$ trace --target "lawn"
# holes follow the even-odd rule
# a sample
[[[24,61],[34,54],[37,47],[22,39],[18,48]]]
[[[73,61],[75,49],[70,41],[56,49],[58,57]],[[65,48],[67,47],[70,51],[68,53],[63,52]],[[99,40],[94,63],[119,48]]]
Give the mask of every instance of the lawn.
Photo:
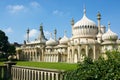
[[[0,65],[3,65],[5,63],[1,62],[0,61]]]
[[[77,64],[61,63],[57,63],[49,62],[36,62],[22,61],[18,61],[16,65],[21,66],[35,67],[40,68],[45,68],[52,69],[65,70],[72,70],[77,68]]]

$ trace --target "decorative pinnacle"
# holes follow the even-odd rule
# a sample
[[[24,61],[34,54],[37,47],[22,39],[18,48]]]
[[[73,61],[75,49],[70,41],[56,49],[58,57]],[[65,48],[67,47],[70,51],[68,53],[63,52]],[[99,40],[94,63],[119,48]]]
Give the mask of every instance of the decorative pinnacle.
[[[56,28],[54,31],[54,34],[58,33],[57,32]]]
[[[74,24],[74,19],[72,18],[71,23],[72,27]]]
[[[40,26],[40,31],[44,30],[43,29],[43,23],[41,23]]]
[[[28,27],[27,32],[29,35],[29,29]]]
[[[108,29],[110,29],[110,22],[108,22]]]
[[[101,19],[101,15],[99,11],[98,10],[97,19],[101,20],[99,19]]]

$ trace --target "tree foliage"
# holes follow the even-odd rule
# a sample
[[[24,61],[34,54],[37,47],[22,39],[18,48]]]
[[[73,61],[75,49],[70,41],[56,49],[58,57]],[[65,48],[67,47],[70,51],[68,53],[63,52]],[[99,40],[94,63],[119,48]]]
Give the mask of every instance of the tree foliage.
[[[85,60],[81,63],[78,64],[78,68],[77,69],[72,71],[68,71],[64,73],[64,80],[119,80],[120,78],[120,52],[116,51],[111,51],[113,52],[108,51],[104,54],[108,57],[103,57],[103,56],[98,59],[99,60],[93,61],[93,60],[89,58],[85,58]]]
[[[0,31],[0,58],[6,58],[10,55],[14,54],[15,52],[15,46],[10,44],[8,40],[8,38],[5,33],[1,30]]]
[[[8,43],[8,38],[3,31],[0,30],[0,52],[3,53],[3,52],[6,53],[8,52],[9,42]]]

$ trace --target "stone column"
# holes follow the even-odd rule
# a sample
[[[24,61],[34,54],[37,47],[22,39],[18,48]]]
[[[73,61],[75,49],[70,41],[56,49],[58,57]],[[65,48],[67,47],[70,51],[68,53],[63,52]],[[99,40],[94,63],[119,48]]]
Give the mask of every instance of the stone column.
[[[72,45],[72,57],[71,55],[72,59],[71,62],[74,63],[74,49]]]
[[[78,63],[80,60],[80,46],[78,44]]]
[[[96,48],[96,46],[94,44],[94,48],[92,49],[94,49],[93,56],[93,60],[95,60],[95,56],[97,56],[95,54],[96,50],[95,52]]]
[[[86,45],[86,57],[88,57],[88,45]]]

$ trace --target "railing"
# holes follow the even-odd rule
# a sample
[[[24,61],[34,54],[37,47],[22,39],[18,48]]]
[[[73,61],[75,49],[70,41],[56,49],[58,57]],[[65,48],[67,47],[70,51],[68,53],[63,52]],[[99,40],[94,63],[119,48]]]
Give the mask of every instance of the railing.
[[[62,73],[63,71],[56,70],[54,69],[50,69],[36,68],[27,67],[19,66],[14,66],[16,65],[12,66],[12,70],[11,68],[12,72],[11,70],[12,74],[11,72],[12,76],[12,80],[63,80],[63,76]]]
[[[7,73],[6,75],[7,71],[7,66],[5,65],[0,65],[0,80],[7,80]]]

